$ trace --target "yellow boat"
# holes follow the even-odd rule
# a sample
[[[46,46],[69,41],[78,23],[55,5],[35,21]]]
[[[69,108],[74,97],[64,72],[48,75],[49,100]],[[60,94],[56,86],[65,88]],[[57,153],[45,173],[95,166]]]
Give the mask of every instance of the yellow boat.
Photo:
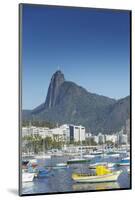
[[[121,170],[112,172],[106,167],[104,166],[98,166],[96,167],[96,171],[95,175],[86,174],[82,174],[74,173],[72,175],[72,179],[77,182],[80,183],[95,183],[108,182],[112,182],[117,181],[118,178],[121,172]]]

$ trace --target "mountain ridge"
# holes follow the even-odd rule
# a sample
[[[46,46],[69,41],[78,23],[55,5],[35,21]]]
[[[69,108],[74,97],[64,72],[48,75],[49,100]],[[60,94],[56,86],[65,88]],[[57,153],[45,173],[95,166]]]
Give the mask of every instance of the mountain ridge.
[[[61,71],[56,71],[53,75],[50,82],[45,102],[41,104],[37,107],[31,111],[29,111],[27,116],[27,111],[23,111],[23,119],[34,120],[44,120],[52,122],[61,124],[66,123],[72,123],[77,125],[80,124],[86,127],[86,129],[96,134],[98,132],[110,132],[116,131],[120,129],[126,124],[126,120],[130,118],[130,100],[129,96],[121,99],[117,100],[107,97],[93,93],[88,92],[86,89],[80,86],[75,83],[70,81],[66,81],[64,75]]]

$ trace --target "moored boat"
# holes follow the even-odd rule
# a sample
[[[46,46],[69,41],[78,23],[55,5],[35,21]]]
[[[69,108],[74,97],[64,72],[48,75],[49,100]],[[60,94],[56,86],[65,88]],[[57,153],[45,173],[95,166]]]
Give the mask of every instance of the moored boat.
[[[27,165],[29,162],[29,160],[22,160],[22,164],[23,166],[27,166]]]
[[[42,155],[38,155],[34,157],[37,159],[51,159],[51,155],[44,154]]]
[[[112,182],[117,181],[118,178],[121,172],[121,170],[112,172],[110,170],[103,166],[97,166],[96,169],[96,173],[95,175],[87,174],[83,174],[73,173],[72,175],[72,179],[77,182],[82,183],[93,183],[108,182]]]
[[[87,156],[87,154],[83,156],[85,158],[92,159],[96,157],[95,155],[88,154]]]
[[[38,172],[37,177],[40,178],[44,178],[44,177],[48,176],[48,175],[50,171],[45,169],[39,169]]]
[[[57,166],[53,166],[52,169],[65,169],[70,167],[66,164],[68,163],[59,163],[57,164],[55,165]]]
[[[102,157],[106,158],[113,157],[111,158],[116,158],[120,157],[120,154],[118,153],[112,152],[108,152],[110,153],[106,153],[102,155]]]
[[[127,170],[128,175],[130,175],[130,167],[128,167]]]
[[[123,158],[121,161],[117,162],[117,165],[120,166],[129,166],[130,164],[130,157],[125,157],[127,158]]]
[[[67,164],[68,163],[57,163],[56,166],[52,167],[54,169],[65,169],[69,167]]]
[[[32,182],[34,178],[35,174],[36,173],[23,172],[22,175],[22,182]]]
[[[38,165],[37,159],[30,159],[28,165],[28,166],[37,167]]]
[[[56,166],[59,167],[67,167],[67,163],[57,163]]]
[[[101,151],[94,151],[96,152],[91,152],[91,155],[96,156],[100,156],[104,153]]]
[[[68,159],[67,164],[71,164],[82,163],[86,163],[91,161],[91,159],[79,158],[74,158],[69,160]]]

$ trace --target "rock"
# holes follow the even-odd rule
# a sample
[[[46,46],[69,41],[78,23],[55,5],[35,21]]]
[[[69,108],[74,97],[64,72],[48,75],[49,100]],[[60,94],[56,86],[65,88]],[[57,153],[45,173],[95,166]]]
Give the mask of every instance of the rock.
[[[56,71],[53,75],[51,79],[51,80],[48,90],[47,96],[45,102],[45,108],[51,108],[55,106],[56,102],[57,96],[59,93],[59,89],[62,83],[65,81],[63,73],[59,70],[60,71]]]

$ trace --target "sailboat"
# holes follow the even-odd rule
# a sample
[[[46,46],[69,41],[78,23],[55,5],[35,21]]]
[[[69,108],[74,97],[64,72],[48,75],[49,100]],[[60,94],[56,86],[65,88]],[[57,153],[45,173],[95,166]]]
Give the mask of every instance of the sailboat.
[[[97,166],[96,168],[96,172],[93,176],[93,174],[86,174],[82,173],[84,174],[74,173],[72,175],[72,179],[77,182],[80,183],[95,183],[108,182],[112,182],[117,181],[118,178],[121,173],[121,170],[112,172],[113,171],[110,171],[107,167],[103,166]]]

